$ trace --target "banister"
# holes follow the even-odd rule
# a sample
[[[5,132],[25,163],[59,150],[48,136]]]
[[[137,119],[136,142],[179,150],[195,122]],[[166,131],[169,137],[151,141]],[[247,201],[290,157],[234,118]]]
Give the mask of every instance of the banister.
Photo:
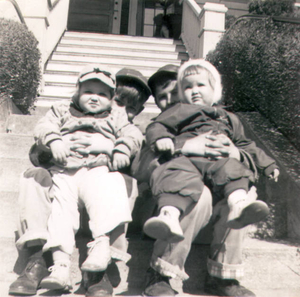
[[[224,4],[211,3],[207,2],[201,9],[195,0],[183,0],[183,10],[182,23],[181,38],[191,58],[204,58],[208,52],[214,48],[221,36],[225,31],[224,25],[225,23],[225,12],[228,10]]]
[[[16,1],[14,0],[0,0],[1,1],[8,1],[13,4],[14,7],[18,15],[21,22],[22,23],[27,27],[25,20],[19,7]]]
[[[185,0],[186,3],[190,6],[193,11],[194,11],[195,15],[199,16],[201,12],[201,9],[199,5],[194,1],[189,0]]]
[[[55,7],[60,1],[61,0],[56,0],[52,5],[52,1],[51,0],[47,0],[49,11],[53,10]]]
[[[271,18],[273,21],[291,23],[296,24],[300,24],[300,20],[299,18],[287,17],[278,16],[262,15],[249,14],[247,15],[243,15],[237,18],[231,26],[227,29],[226,33],[228,33],[233,27],[235,25],[239,22],[243,20],[249,19],[260,20]]]

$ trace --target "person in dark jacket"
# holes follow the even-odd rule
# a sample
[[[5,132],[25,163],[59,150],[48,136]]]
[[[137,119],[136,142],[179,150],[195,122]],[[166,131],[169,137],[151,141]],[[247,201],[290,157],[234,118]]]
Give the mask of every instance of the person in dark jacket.
[[[170,284],[170,279],[175,278],[186,281],[189,277],[185,270],[185,263],[190,251],[193,242],[209,243],[205,235],[208,231],[212,232],[212,240],[209,238],[210,250],[207,261],[207,272],[204,287],[206,293],[219,296],[256,296],[253,292],[241,285],[239,281],[244,276],[244,268],[242,254],[244,240],[247,228],[239,229],[231,229],[226,226],[229,210],[226,198],[215,202],[208,188],[204,186],[201,196],[188,210],[180,219],[180,224],[184,237],[183,241],[172,243],[159,239],[155,241],[149,267],[147,271],[143,295],[148,296],[175,296],[177,293]],[[254,160],[245,150],[237,148],[227,136],[223,135],[200,134],[181,143],[181,153],[185,156],[200,156],[206,158],[237,158],[252,170],[256,171]],[[157,105],[163,113],[179,102],[177,83],[178,66],[169,64],[161,68],[150,77],[148,82]],[[144,147],[135,159],[132,165],[132,171],[135,177],[141,182],[150,182],[151,175],[162,165],[166,158],[161,158],[148,147]],[[190,178],[185,180],[187,190],[194,187],[194,179],[199,179],[199,172],[191,165]],[[256,189],[253,185],[248,193],[248,199],[257,199]]]
[[[234,144],[238,148],[245,150],[255,161],[255,166],[268,177],[277,180],[279,172],[274,160],[265,154],[263,150],[257,147],[254,142],[245,137],[243,127],[237,116],[216,105],[221,100],[222,88],[220,75],[213,65],[202,59],[188,61],[180,67],[178,77],[178,91],[183,103],[179,103],[169,109],[156,118],[155,122],[149,125],[146,132],[146,140],[148,145],[159,153],[168,154],[170,159],[163,164],[152,174],[150,182],[153,195],[158,199],[158,206],[161,211],[159,216],[148,220],[144,226],[144,232],[148,235],[157,239],[164,239],[171,242],[183,240],[183,235],[179,222],[180,215],[184,214],[190,205],[198,200],[203,190],[204,182],[211,190],[215,198],[219,200],[223,198],[227,199],[230,210],[227,223],[228,227],[235,229],[239,229],[262,220],[269,214],[268,206],[262,201],[247,200],[247,192],[255,180],[255,174],[236,158],[220,158],[216,160],[192,156],[183,156],[180,151],[181,143],[200,134],[209,133],[216,135],[226,135]],[[194,186],[187,189],[185,180],[189,179],[189,171],[196,168],[199,172],[199,178],[194,179]],[[173,155],[180,155],[174,159]]]

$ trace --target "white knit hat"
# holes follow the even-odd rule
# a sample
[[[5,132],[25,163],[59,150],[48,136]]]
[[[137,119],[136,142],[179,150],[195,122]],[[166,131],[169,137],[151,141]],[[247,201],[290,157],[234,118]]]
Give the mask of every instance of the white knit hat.
[[[212,75],[215,80],[214,92],[213,101],[212,103],[217,103],[221,100],[222,96],[222,90],[221,77],[217,69],[209,62],[203,59],[192,59],[182,64],[180,68],[179,68],[177,81],[178,83],[178,94],[181,101],[184,97],[183,95],[182,82],[184,75],[186,69],[191,66],[198,66],[203,68],[207,70]]]

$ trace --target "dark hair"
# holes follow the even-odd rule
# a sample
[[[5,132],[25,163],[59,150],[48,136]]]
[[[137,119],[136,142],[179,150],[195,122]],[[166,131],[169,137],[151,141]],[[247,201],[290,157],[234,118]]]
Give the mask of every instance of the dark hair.
[[[140,103],[142,105],[146,102],[148,98],[144,89],[140,84],[134,81],[125,81],[127,82],[120,81],[117,86],[115,94],[117,102],[119,100],[120,102],[124,101],[124,98],[127,98],[127,100],[132,101],[136,104],[136,103]]]
[[[152,81],[152,83],[150,87],[152,91],[153,96],[155,97],[156,95],[156,88],[165,85],[168,81],[173,80],[177,80],[177,74],[171,73],[166,73],[166,72],[159,75],[157,75],[155,79],[155,80]]]

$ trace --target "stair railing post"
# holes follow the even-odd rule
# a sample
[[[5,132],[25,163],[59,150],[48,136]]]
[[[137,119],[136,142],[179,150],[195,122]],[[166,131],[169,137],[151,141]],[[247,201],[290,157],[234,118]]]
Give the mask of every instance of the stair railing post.
[[[211,3],[207,2],[203,7],[200,13],[199,17],[200,25],[199,29],[200,29],[198,36],[199,40],[199,46],[197,54],[196,53],[197,58],[205,58],[209,51],[213,50],[215,48],[221,37],[225,31],[225,14],[228,9],[222,4]]]

